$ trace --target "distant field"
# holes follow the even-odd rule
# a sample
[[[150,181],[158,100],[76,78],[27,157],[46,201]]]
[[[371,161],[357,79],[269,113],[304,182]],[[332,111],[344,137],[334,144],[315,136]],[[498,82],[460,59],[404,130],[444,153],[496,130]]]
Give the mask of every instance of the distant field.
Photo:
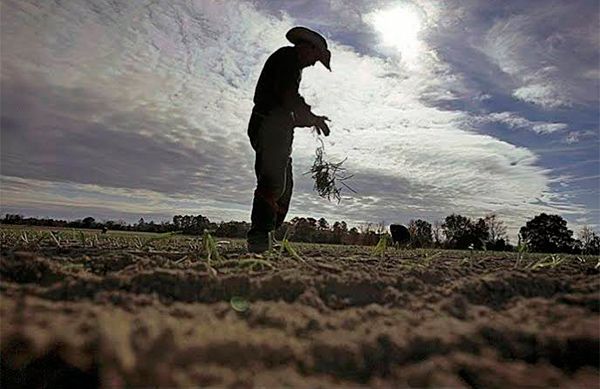
[[[0,310],[2,386],[35,387],[47,380],[60,387],[72,379],[86,386],[122,387],[177,386],[345,387],[366,384],[374,386],[470,386],[474,387],[553,386],[598,387],[600,357],[600,283],[598,258],[581,256],[386,248],[375,254],[372,247],[300,244],[291,243],[292,252],[278,251],[262,256],[247,255],[244,240],[218,239],[210,241],[201,237],[130,232],[37,228],[1,226]]]

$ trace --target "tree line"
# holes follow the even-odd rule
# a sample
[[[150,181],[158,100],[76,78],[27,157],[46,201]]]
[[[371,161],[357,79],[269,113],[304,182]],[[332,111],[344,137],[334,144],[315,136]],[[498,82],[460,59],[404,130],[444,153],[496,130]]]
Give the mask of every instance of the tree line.
[[[449,215],[442,221],[437,221],[432,224],[425,220],[419,219],[410,220],[407,227],[411,236],[408,247],[417,248],[435,248],[510,251],[526,249],[531,252],[593,254],[600,255],[600,237],[589,227],[582,227],[577,239],[573,237],[573,231],[568,229],[566,221],[561,216],[542,213],[529,220],[520,230],[517,246],[512,245],[509,241],[505,224],[494,213],[475,220],[458,214]],[[207,230],[217,237],[232,238],[244,238],[250,227],[250,223],[234,221],[216,223],[201,215],[174,215],[171,221],[158,223],[153,221],[147,222],[142,218],[136,223],[128,224],[123,221],[97,221],[92,217],[70,221],[47,218],[40,219],[14,214],[6,214],[0,223],[55,227],[150,232],[160,233],[179,231],[185,234],[198,235]],[[295,217],[275,231],[275,239],[282,239],[287,234],[289,240],[299,242],[354,245],[375,245],[388,231],[383,224],[365,224],[349,228],[345,221],[336,221],[331,224],[324,218],[317,219],[310,217]]]

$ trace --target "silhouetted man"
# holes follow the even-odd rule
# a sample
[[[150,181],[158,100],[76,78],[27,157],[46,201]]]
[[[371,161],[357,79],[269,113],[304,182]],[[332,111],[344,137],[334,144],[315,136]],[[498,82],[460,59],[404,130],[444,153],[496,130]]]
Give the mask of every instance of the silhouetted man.
[[[318,133],[328,136],[330,131],[326,123],[327,117],[314,115],[298,91],[302,69],[314,65],[318,60],[330,71],[330,53],[325,40],[320,34],[303,27],[294,27],[286,34],[286,38],[295,45],[280,48],[271,55],[266,62],[259,78],[254,95],[254,106],[248,128],[248,133],[251,144],[256,153],[255,168],[257,179],[257,186],[254,195],[251,219],[252,225],[247,237],[249,251],[258,253],[266,251],[269,246],[268,233],[282,225],[289,208],[293,185],[291,152],[295,127],[315,127]]]

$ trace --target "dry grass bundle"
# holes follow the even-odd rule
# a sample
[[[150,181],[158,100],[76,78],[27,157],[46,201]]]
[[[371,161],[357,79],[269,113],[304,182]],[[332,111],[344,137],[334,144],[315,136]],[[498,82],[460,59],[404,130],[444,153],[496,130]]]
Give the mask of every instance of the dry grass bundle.
[[[330,202],[332,198],[336,199],[338,203],[341,201],[341,193],[343,186],[354,193],[358,193],[344,182],[345,181],[353,176],[345,174],[346,169],[341,166],[347,160],[345,159],[337,163],[332,163],[324,160],[324,143],[320,138],[321,146],[317,147],[315,154],[315,160],[310,170],[310,171],[305,174],[311,173],[315,183],[314,188],[321,197],[327,198]]]

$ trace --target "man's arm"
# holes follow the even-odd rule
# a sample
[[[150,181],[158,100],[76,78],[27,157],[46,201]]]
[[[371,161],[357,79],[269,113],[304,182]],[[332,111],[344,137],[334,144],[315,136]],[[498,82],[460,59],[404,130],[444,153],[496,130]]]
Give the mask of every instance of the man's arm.
[[[318,116],[312,113],[311,106],[306,103],[304,98],[299,93],[300,73],[292,70],[296,65],[289,59],[292,57],[285,57],[281,56],[281,62],[276,66],[277,70],[275,79],[276,93],[282,103],[283,107],[292,112],[294,117],[294,125],[297,127],[310,127],[315,126],[320,135],[322,131],[327,137],[330,131],[324,120],[330,120],[323,116]]]
[[[312,113],[310,105],[306,104],[303,98],[300,95],[298,102],[292,111],[294,115],[294,121],[296,127],[312,127],[314,126],[319,134],[323,133],[326,136],[328,136],[330,132],[329,126],[325,122],[330,120],[325,116],[319,116]]]
[[[297,127],[316,127],[318,133],[321,134],[321,132],[327,137],[331,131],[326,123],[329,119],[325,116],[319,116],[314,114],[311,110],[311,106],[306,103],[304,98],[298,93],[298,83],[291,84],[283,92],[283,96],[284,106],[288,108],[293,113],[294,119],[294,125]]]

